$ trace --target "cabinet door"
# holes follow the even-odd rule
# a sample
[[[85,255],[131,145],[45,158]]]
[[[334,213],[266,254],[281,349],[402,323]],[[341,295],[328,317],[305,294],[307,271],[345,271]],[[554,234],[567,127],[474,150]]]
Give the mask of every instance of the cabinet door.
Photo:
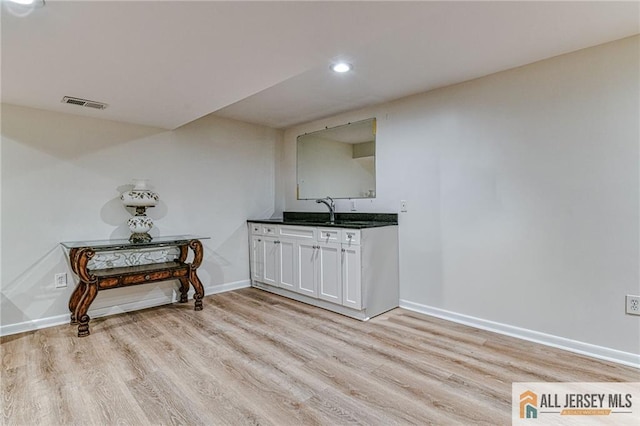
[[[263,237],[264,247],[262,254],[263,264],[263,271],[262,282],[278,287],[279,279],[278,273],[279,269],[279,253],[277,239],[270,237]]]
[[[318,292],[316,281],[316,264],[318,255],[317,244],[314,242],[299,242],[297,245],[298,275],[297,280],[296,292],[317,298]]]
[[[277,245],[279,257],[279,281],[278,286],[290,290],[295,290],[297,282],[297,264],[296,247],[297,243],[293,240],[281,239],[277,241]]]
[[[264,242],[262,236],[251,236],[251,249],[250,253],[251,261],[250,267],[251,271],[251,279],[254,281],[262,282],[264,274],[264,255],[263,257],[264,249]]]
[[[341,253],[341,246],[338,244],[317,243],[318,251],[317,270],[316,274],[318,289],[318,298],[325,300],[342,305]]]
[[[360,310],[362,307],[361,263],[361,254],[359,246],[350,246],[346,244],[342,246],[342,271],[343,293],[343,305],[352,308]]]

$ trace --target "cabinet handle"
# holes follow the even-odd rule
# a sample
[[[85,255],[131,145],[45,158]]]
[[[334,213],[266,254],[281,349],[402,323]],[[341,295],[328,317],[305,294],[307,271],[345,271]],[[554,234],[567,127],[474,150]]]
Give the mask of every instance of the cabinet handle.
[[[344,253],[346,250],[343,248],[340,250]]]
[[[260,242],[263,240],[259,239],[256,241]]]
[[[150,275],[145,275],[144,278],[145,280],[149,280],[151,278]]]

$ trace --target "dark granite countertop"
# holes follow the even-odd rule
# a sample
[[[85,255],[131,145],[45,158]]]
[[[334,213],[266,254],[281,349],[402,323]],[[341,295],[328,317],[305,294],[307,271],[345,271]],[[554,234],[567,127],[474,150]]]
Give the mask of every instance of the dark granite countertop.
[[[329,213],[303,212],[284,212],[282,219],[251,219],[247,222],[260,223],[279,224],[309,226],[332,227],[359,229],[398,225],[398,215],[395,213],[335,213],[335,223],[329,223]]]

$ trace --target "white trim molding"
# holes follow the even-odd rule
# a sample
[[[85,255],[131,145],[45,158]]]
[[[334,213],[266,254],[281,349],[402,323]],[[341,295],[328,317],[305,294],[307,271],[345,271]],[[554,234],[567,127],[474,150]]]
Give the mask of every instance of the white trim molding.
[[[640,368],[640,354],[636,354],[617,350],[535,331],[453,312],[400,299],[399,305],[401,308],[461,324],[521,339],[599,359],[637,368]]]
[[[128,298],[123,298],[108,306],[90,309],[88,313],[91,318],[97,318],[107,316],[149,308],[177,302],[178,298],[178,289],[176,288],[171,295],[132,301]],[[9,324],[0,326],[0,336],[5,336],[69,323],[69,313],[64,313],[66,314],[31,320],[13,324]],[[204,287],[205,296],[250,287],[250,280],[243,280],[241,281],[227,283],[219,285],[210,285]],[[189,293],[190,302],[193,295],[193,288]]]

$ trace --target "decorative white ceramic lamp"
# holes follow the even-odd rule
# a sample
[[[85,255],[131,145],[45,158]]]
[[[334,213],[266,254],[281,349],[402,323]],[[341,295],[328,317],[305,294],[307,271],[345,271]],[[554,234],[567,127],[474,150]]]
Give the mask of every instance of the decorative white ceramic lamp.
[[[135,207],[136,211],[136,215],[128,220],[128,225],[132,233],[129,239],[133,243],[150,242],[152,238],[148,232],[153,226],[153,222],[146,214],[146,209],[152,207],[156,206],[159,198],[157,194],[149,189],[147,183],[147,179],[134,179],[134,188],[121,194],[121,200],[126,207]]]

